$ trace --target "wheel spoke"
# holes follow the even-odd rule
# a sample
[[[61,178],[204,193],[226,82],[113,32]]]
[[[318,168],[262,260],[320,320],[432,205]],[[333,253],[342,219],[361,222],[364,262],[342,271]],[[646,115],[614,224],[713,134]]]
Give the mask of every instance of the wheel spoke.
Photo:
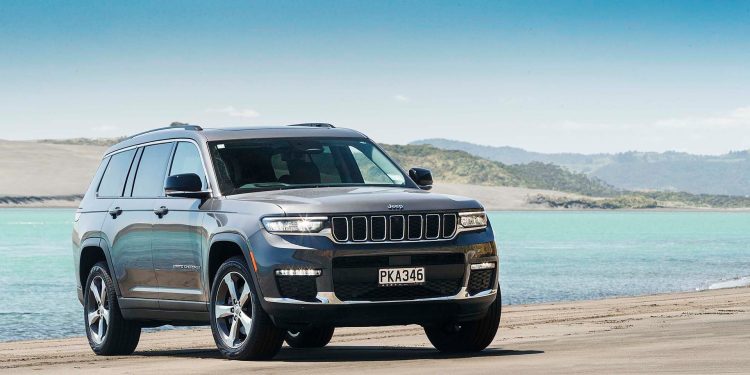
[[[93,311],[88,314],[88,321],[89,325],[91,325],[95,323],[99,320],[100,316],[97,313],[97,311]]]
[[[237,320],[232,320],[231,329],[230,328],[229,339],[232,346],[236,343],[236,342],[238,335],[238,327],[239,325]]]
[[[239,299],[240,305],[240,306],[244,307],[250,296],[250,286],[246,283],[245,283],[242,289],[241,294]]]
[[[102,338],[103,340],[104,334],[104,320],[102,319],[99,320],[97,335],[101,341]]]
[[[96,285],[95,280],[92,280],[92,282],[90,286],[90,290],[91,290],[93,295],[95,299],[98,304],[101,304],[101,297],[99,289]]]
[[[101,316],[103,320],[105,320],[107,324],[109,324],[109,320],[110,314],[108,309],[106,309],[102,308],[102,312]]]
[[[234,315],[233,314],[232,310],[233,306],[219,305],[215,305],[215,315],[217,319],[220,318],[224,318],[230,316]]]
[[[227,274],[224,278],[223,280],[225,284],[226,284],[231,297],[233,301],[237,300],[237,293],[236,289],[235,284],[231,277],[231,274]]]
[[[105,304],[105,303],[107,299],[107,291],[106,286],[102,280],[102,286],[100,294],[100,299],[98,300],[101,304]]]
[[[252,325],[252,318],[242,311],[240,314],[240,321],[242,325],[244,328],[245,335],[249,336]]]

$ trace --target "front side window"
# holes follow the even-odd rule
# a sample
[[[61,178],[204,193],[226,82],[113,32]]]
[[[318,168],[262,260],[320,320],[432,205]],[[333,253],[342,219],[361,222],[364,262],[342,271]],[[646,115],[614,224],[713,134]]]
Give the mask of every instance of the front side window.
[[[173,145],[172,143],[164,143],[144,147],[134,180],[132,194],[133,197],[160,197],[164,195],[164,184],[166,176],[166,171]]]
[[[193,143],[187,142],[179,142],[176,148],[169,174],[170,176],[180,174],[192,173],[198,175],[202,182],[202,190],[207,190],[207,185],[206,178],[199,150]]]
[[[128,175],[136,150],[133,149],[112,155],[97,190],[97,196],[104,197],[120,197],[123,195],[124,185]]]
[[[255,191],[312,187],[337,186],[386,186],[403,187],[406,183],[405,177],[398,167],[392,162],[371,142],[363,140],[321,139],[258,139],[256,140],[238,140],[215,142],[209,144],[221,191],[226,195],[238,194]]]

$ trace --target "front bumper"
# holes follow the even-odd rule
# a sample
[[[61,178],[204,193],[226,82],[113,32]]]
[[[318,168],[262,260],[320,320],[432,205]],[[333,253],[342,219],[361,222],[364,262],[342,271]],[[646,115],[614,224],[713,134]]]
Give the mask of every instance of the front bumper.
[[[499,261],[491,229],[483,232],[465,233],[449,241],[425,243],[338,245],[323,238],[307,237],[285,237],[272,235],[261,230],[260,238],[250,239],[251,246],[258,269],[256,274],[263,308],[278,326],[286,328],[303,328],[307,326],[366,326],[412,324],[428,325],[454,321],[466,321],[480,319],[499,295],[498,285]],[[371,289],[374,294],[363,294],[359,296],[344,293],[342,287],[342,273],[352,279],[345,282],[360,283],[374,278],[363,275],[371,274],[374,268],[384,266],[367,263],[372,259],[412,257],[415,263],[398,264],[404,267],[421,266],[416,259],[422,259],[433,255],[442,259],[459,259],[450,264],[431,264],[426,266],[429,281],[431,274],[455,278],[455,288],[440,289],[447,292],[434,295],[421,290],[424,295],[412,296],[396,293],[397,298]],[[307,277],[312,283],[306,298],[290,298],[289,293],[283,290],[275,272],[281,269],[313,269],[321,271],[319,276],[292,276],[302,278]],[[492,275],[494,280],[485,282],[486,288],[479,290],[472,288],[470,264],[495,263]],[[343,273],[336,260],[341,258],[362,260]]]

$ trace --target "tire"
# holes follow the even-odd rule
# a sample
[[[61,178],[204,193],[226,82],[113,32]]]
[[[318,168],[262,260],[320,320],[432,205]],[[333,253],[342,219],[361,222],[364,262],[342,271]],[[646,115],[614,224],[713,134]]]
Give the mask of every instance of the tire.
[[[127,355],[133,353],[138,344],[141,332],[141,326],[136,322],[125,320],[120,311],[113,282],[108,269],[106,262],[99,262],[92,267],[84,287],[84,319],[88,341],[91,348],[96,355]]]
[[[231,360],[267,360],[273,358],[279,351],[283,343],[285,332],[274,325],[270,318],[261,307],[259,297],[250,272],[243,258],[239,257],[233,257],[224,262],[218,270],[214,279],[211,290],[210,299],[211,303],[210,308],[211,326],[214,339],[219,350],[224,357]]]
[[[285,340],[288,345],[293,348],[321,348],[327,345],[330,341],[334,333],[334,327],[326,327],[322,328],[312,328],[301,331],[287,331]]]
[[[497,297],[490,307],[488,312],[482,319],[475,321],[456,324],[451,324],[425,327],[425,332],[429,340],[435,348],[441,352],[448,353],[461,353],[478,352],[483,350],[491,343],[495,336],[499,325],[501,313],[500,298],[499,292]]]

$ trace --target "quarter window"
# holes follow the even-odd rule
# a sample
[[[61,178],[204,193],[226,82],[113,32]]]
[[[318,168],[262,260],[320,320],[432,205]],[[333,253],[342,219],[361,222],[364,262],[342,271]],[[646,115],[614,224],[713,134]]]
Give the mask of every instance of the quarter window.
[[[108,164],[97,191],[97,195],[103,197],[119,197],[123,196],[124,184],[128,176],[135,153],[135,149],[118,153],[110,157],[110,161]]]
[[[135,177],[132,194],[133,197],[159,197],[164,195],[164,185],[167,166],[172,148],[174,143],[164,143],[145,147],[142,154]]]

